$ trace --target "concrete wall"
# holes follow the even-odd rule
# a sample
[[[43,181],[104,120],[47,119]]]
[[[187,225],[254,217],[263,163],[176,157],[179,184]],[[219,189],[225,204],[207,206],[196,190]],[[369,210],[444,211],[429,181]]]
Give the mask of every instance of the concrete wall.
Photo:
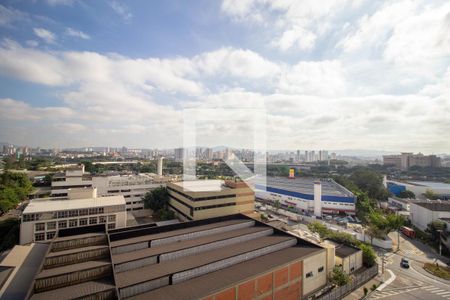
[[[310,293],[315,291],[326,284],[327,280],[327,274],[328,272],[326,268],[327,257],[327,253],[325,249],[319,253],[306,258],[303,262],[303,295],[306,295]],[[319,273],[319,268],[323,267],[323,271]],[[309,277],[307,274],[312,272],[312,276]]]
[[[424,231],[429,223],[440,218],[450,218],[450,211],[432,211],[416,204],[412,203],[411,202],[410,209],[410,219],[413,225]]]

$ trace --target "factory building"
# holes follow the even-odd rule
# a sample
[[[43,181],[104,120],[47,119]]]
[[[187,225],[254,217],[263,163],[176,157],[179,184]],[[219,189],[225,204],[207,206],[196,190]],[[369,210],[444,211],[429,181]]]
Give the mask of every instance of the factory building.
[[[266,177],[266,183],[255,181],[255,192],[256,198],[272,202],[279,201],[282,207],[302,214],[306,213],[320,217],[323,214],[347,214],[354,215],[355,211],[356,199],[355,195],[331,179],[316,180],[309,178],[296,178],[272,177]]]
[[[34,255],[15,247],[9,255],[24,256],[33,268],[29,268],[28,276],[22,275],[7,286],[7,292],[21,291],[21,298],[40,299],[60,299],[68,296],[79,299],[175,299],[180,300],[203,299],[299,299],[308,297],[326,285],[328,270],[326,249],[241,214],[156,227],[144,225],[117,230],[106,231],[105,226],[97,225],[91,227],[60,230],[50,244],[41,244]]]

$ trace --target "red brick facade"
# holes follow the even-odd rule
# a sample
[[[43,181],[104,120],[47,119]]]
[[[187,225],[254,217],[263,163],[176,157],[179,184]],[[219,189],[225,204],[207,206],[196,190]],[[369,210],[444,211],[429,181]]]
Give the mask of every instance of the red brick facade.
[[[249,280],[242,282],[233,287],[229,287],[219,292],[217,292],[206,297],[202,300],[247,300],[251,299],[266,300],[297,300],[302,298],[302,270],[303,264],[301,260],[278,268]]]

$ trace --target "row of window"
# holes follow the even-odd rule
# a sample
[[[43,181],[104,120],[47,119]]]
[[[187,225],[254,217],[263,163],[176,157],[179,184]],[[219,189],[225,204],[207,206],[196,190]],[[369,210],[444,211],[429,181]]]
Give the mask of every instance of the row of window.
[[[45,223],[35,223],[35,232],[43,231],[47,230],[56,230],[58,225],[58,229],[71,228],[81,226],[100,224],[110,222],[116,222],[116,215],[107,215],[109,216],[104,216],[85,218],[56,221],[53,221]]]
[[[306,278],[309,278],[314,276],[314,275],[313,271],[309,271],[311,272],[306,273]],[[318,268],[318,273],[320,273],[324,271],[324,267],[322,266]]]
[[[53,239],[56,234],[56,231],[53,231],[49,232],[43,232],[35,233],[34,238],[35,241],[40,241],[49,240]],[[109,223],[107,227],[110,231],[110,229],[115,229],[116,226],[115,223]]]
[[[23,222],[38,221],[40,220],[43,214],[52,214],[51,218],[47,216],[46,219],[57,219],[75,217],[89,215],[93,215],[107,213],[112,213],[122,211],[124,208],[120,205],[115,205],[117,206],[99,207],[86,209],[70,210],[54,212],[53,215],[51,212],[47,213],[25,214],[23,214]]]
[[[167,189],[175,193],[179,194],[188,199],[192,201],[202,201],[218,199],[231,198],[236,197],[236,194],[222,195],[205,197],[201,197],[195,198],[188,195],[172,188],[168,187],[167,188]]]

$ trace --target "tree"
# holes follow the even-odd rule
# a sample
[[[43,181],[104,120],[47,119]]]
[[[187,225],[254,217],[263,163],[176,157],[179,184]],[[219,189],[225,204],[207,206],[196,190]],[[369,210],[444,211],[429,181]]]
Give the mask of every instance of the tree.
[[[438,195],[434,193],[431,189],[427,189],[425,193],[423,195],[428,199],[432,200],[436,200],[438,199]]]
[[[343,286],[349,283],[351,280],[350,276],[344,272],[342,266],[335,266],[332,271],[330,275],[330,281],[338,286]]]
[[[371,241],[371,245],[373,245],[373,240],[374,238],[378,238],[380,239],[385,237],[385,232],[379,228],[374,224],[371,224],[366,228],[365,233],[370,236]]]
[[[430,234],[431,234],[432,240],[437,241],[440,239],[440,232],[446,230],[446,223],[440,220],[435,220],[428,224],[427,227],[426,231]]]
[[[395,214],[390,214],[386,216],[387,225],[388,229],[388,232],[393,231],[397,231],[397,250],[401,249],[400,248],[400,229],[405,223],[405,219],[403,216]]]
[[[279,200],[275,200],[274,205],[275,211],[277,214],[280,208],[280,202]]]
[[[383,185],[383,177],[377,172],[367,168],[357,168],[352,174],[349,178],[359,189],[368,193],[368,195],[371,199],[382,200],[387,200],[388,195],[388,191]]]
[[[157,212],[162,209],[166,209],[168,205],[169,201],[169,195],[166,187],[161,186],[145,194],[143,198],[145,208],[149,208],[153,210],[155,212]]]
[[[322,239],[329,235],[330,230],[323,224],[317,221],[313,221],[307,225],[308,229],[312,232],[320,234],[319,235]]]
[[[400,192],[398,196],[400,198],[414,199],[416,198],[415,194],[411,191],[410,190],[406,190],[401,192]]]
[[[359,247],[362,251],[363,259],[364,264],[368,267],[369,267],[373,266],[376,262],[376,257],[377,257],[376,253],[373,248],[373,247],[364,243],[360,243],[359,246]]]

